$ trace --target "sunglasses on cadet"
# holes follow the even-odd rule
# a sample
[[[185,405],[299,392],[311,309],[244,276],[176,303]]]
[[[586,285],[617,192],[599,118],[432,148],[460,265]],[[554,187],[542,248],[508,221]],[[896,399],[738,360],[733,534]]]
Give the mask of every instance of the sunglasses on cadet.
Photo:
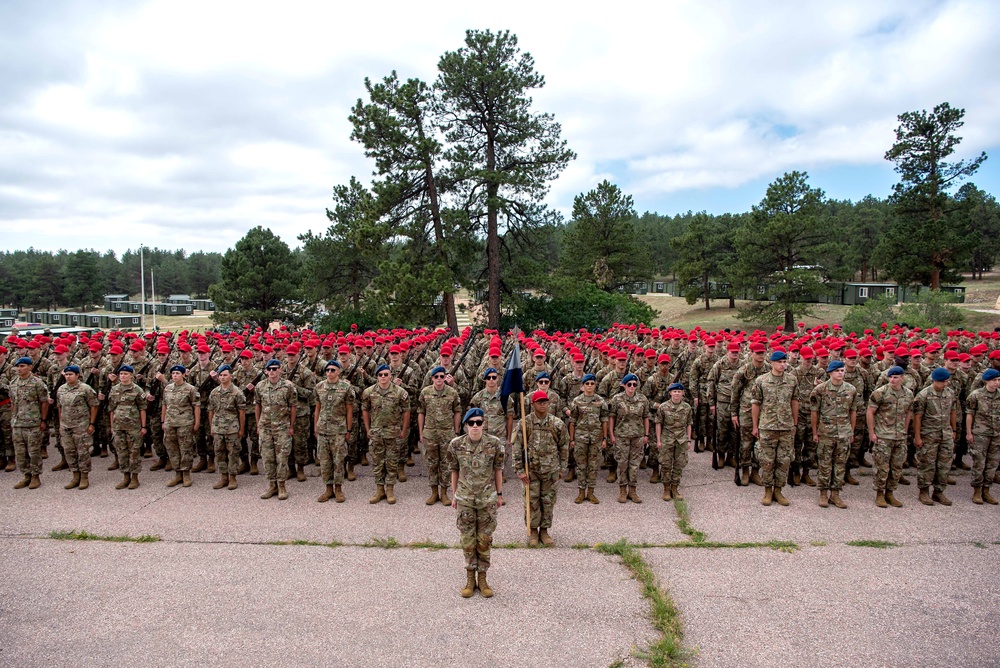
[[[626,387],[636,387],[637,385],[637,383],[633,382],[625,383]]]
[[[471,427],[478,427],[483,426],[485,420],[479,419],[471,419],[465,423]]]

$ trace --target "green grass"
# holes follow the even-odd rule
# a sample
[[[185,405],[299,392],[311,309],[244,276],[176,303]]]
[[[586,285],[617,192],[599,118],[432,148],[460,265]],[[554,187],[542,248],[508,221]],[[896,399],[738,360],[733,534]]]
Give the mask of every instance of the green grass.
[[[899,544],[894,542],[881,540],[854,540],[846,543],[846,545],[856,547],[867,547],[879,549],[886,549],[900,546]]]
[[[680,531],[689,537],[694,543],[704,543],[706,536],[704,533],[693,528],[690,524],[690,515],[686,500],[674,499],[674,506],[678,516],[676,523]]]
[[[49,534],[49,538],[59,540],[96,541],[114,542],[151,543],[158,542],[162,539],[159,536],[147,535],[136,537],[125,535],[120,535],[108,536],[89,533],[85,531],[54,531]]]
[[[651,548],[662,548],[671,549],[675,548],[722,549],[742,549],[767,548],[787,552],[793,552],[799,549],[799,545],[791,541],[772,540],[766,541],[738,542],[706,541],[701,542],[683,541],[664,543],[642,543],[632,544],[636,547],[644,549]],[[595,547],[599,549],[602,544],[598,543]]]
[[[364,547],[374,547],[386,549],[394,549],[404,547],[393,537],[392,536],[385,538],[373,538],[367,543],[363,544]]]
[[[405,547],[417,549],[429,549],[434,551],[451,548],[452,546],[445,543],[435,542],[428,540],[420,541],[408,543]]]
[[[577,543],[572,546],[572,549],[576,549],[580,550],[589,549],[592,547],[590,544],[584,543]]]
[[[813,540],[815,541],[810,541],[810,545],[816,547],[821,547],[826,546],[828,545],[827,541],[823,540]]]
[[[282,541],[271,541],[266,544],[271,545],[283,545],[306,546],[315,546],[331,548],[343,547],[344,543],[335,540],[327,543],[318,542],[314,541],[297,539],[298,540]]]
[[[683,646],[683,633],[679,612],[667,591],[660,587],[652,571],[643,559],[639,549],[623,540],[611,544],[601,543],[594,547],[603,554],[617,556],[641,585],[643,597],[648,600],[650,607],[650,615],[653,626],[660,634],[660,639],[654,642],[645,650],[635,654],[656,668],[666,668],[687,665],[693,652]]]

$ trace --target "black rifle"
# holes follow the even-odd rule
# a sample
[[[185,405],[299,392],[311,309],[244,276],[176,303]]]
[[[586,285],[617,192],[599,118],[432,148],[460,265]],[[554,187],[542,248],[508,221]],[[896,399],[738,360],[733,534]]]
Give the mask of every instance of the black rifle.
[[[154,405],[158,403],[162,394],[164,384],[157,379],[155,379],[150,384],[149,394],[154,397],[150,403]],[[170,361],[170,352],[168,352],[163,362],[158,369],[158,374],[162,374],[165,372]],[[154,388],[153,383],[157,383]],[[173,347],[171,344],[171,351]]]
[[[734,436],[736,453],[735,454],[736,465],[734,475],[734,483],[738,486],[742,486],[741,478],[742,462],[742,446],[740,440],[739,434],[737,431]]]
[[[51,391],[50,396],[53,402],[56,403],[58,389],[65,383],[65,377],[61,371],[59,379]]]
[[[718,422],[716,414],[715,416],[709,409],[709,415],[715,422],[714,428],[712,430],[712,441],[713,449],[712,466],[713,470],[718,470],[721,468],[720,463],[718,439]]]
[[[464,361],[471,350],[476,336],[474,329],[470,334],[462,353],[461,357],[454,362],[452,367],[454,371],[449,371],[450,375],[454,376],[454,373],[461,369]]]

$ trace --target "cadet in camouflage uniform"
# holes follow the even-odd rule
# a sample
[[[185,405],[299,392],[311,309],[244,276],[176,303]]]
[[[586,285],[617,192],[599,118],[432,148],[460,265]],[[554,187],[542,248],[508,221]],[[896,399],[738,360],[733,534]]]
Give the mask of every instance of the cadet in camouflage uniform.
[[[212,488],[234,490],[238,488],[237,476],[240,465],[241,442],[245,432],[246,420],[246,399],[242,391],[234,385],[232,369],[229,364],[222,364],[217,371],[220,385],[212,390],[209,396],[209,407],[208,416],[211,423],[211,433],[220,479]]]
[[[208,399],[212,390],[217,384],[217,372],[214,364],[211,359],[211,350],[206,344],[200,344],[197,349],[198,353],[197,363],[188,369],[186,380],[195,388],[199,395],[199,427],[196,434],[196,451],[199,459],[191,468],[191,472],[195,473],[203,471],[210,473],[216,472],[216,465],[213,445],[210,432],[211,426],[208,416]]]
[[[265,364],[266,380],[255,387],[255,416],[265,468],[265,473],[269,482],[269,487],[260,497],[268,500],[277,494],[279,500],[287,500],[287,490],[285,484],[289,475],[288,461],[291,450],[297,406],[297,398],[295,386],[286,379],[281,378],[281,363],[276,359],[271,359]]]
[[[715,430],[714,420],[710,419],[708,387],[708,375],[715,362],[714,340],[708,339],[704,352],[693,361],[689,374],[690,384],[688,388],[695,403],[695,416],[696,426],[695,431],[697,438],[695,445],[695,452],[700,452],[712,447],[714,428]]]
[[[147,432],[150,436],[153,453],[157,460],[151,464],[149,471],[154,471],[166,468],[170,464],[168,454],[164,442],[163,426],[160,420],[162,393],[167,380],[162,373],[166,371],[170,356],[170,350],[166,343],[157,348],[157,357],[154,363],[155,371],[153,378],[146,386],[148,393],[146,397],[147,403]]]
[[[1000,462],[1000,372],[994,369],[986,369],[982,375],[984,386],[973,391],[967,398],[966,438],[971,447],[973,458],[972,472],[973,500],[977,505],[985,502],[994,506],[999,502],[990,495],[990,488]]]
[[[89,486],[89,474],[91,470],[91,461],[90,452],[98,408],[98,396],[91,387],[80,381],[80,368],[75,365],[69,365],[64,368],[65,383],[60,386],[56,394],[56,401],[59,417],[58,421],[64,453],[68,466],[72,473],[72,481],[66,485],[65,489],[81,488],[86,490]]]
[[[59,421],[59,410],[51,408],[55,403],[59,388],[66,382],[63,371],[70,364],[68,350],[64,345],[56,346],[54,360],[49,369],[46,380],[47,385],[50,390],[50,408],[48,417],[49,427],[49,433],[55,435],[56,447],[60,455],[60,461],[50,469],[54,472],[67,469],[68,465],[62,443]]]
[[[325,379],[316,385],[314,391],[316,402],[314,420],[318,454],[322,477],[327,490],[316,500],[322,504],[334,497],[337,503],[342,503],[346,500],[342,490],[347,443],[353,428],[354,420],[355,392],[353,386],[340,378],[341,364],[335,360],[331,360],[326,363],[324,373]]]
[[[234,382],[243,392],[248,405],[255,404],[255,387],[264,377],[263,369],[254,366],[252,353],[245,350],[239,356],[239,362],[237,367],[234,371]],[[251,410],[246,413],[245,438],[245,454],[244,463],[239,473],[248,472],[252,475],[258,475],[259,471],[257,463],[260,458],[260,448],[255,413]]]
[[[31,374],[32,362],[29,357],[20,357],[15,364],[17,376],[9,382],[8,389],[12,407],[12,439],[17,465],[24,477],[22,481],[14,485],[15,489],[27,488],[36,490],[40,485],[40,477],[42,466],[41,445],[47,426],[46,422],[48,409],[48,392],[44,382]]]
[[[405,390],[391,382],[391,371],[387,365],[380,365],[376,370],[376,384],[365,389],[362,395],[362,415],[365,431],[369,439],[372,456],[376,491],[369,500],[369,504],[375,504],[384,499],[391,505],[395,503],[394,486],[397,480],[398,472],[399,450],[403,443],[409,426],[410,414],[410,399]]]
[[[557,495],[558,483],[568,465],[568,442],[566,428],[560,419],[549,414],[545,392],[537,391],[531,396],[533,411],[523,419],[521,427],[514,431],[513,462],[519,478],[528,488],[530,515],[530,527],[529,546],[537,546],[540,541],[548,547],[555,543],[547,532],[552,525],[552,517]],[[527,455],[527,467],[524,463]]]
[[[888,383],[875,389],[868,398],[867,421],[869,439],[873,445],[874,472],[873,487],[876,494],[876,506],[884,508],[890,505],[900,508],[903,504],[894,497],[905,462],[907,446],[906,441],[910,423],[913,393],[904,386],[904,370],[897,365],[887,370]]]
[[[446,369],[439,366],[431,371],[432,384],[422,389],[419,395],[417,410],[419,437],[422,449],[426,452],[431,493],[425,505],[434,505],[439,499],[439,486],[441,504],[452,505],[447,493],[447,472],[451,470],[447,460],[449,443],[460,430],[461,410],[461,402],[457,390],[445,384]]]
[[[292,344],[286,351],[290,357],[286,361],[288,372],[282,375],[294,385],[296,392],[297,403],[293,442],[294,461],[290,461],[289,465],[294,471],[297,481],[302,482],[306,481],[305,468],[309,454],[308,441],[312,416],[310,404],[313,400],[313,390],[317,381],[316,376],[309,369],[297,344]]]
[[[840,497],[840,492],[843,487],[846,463],[853,444],[858,409],[862,406],[860,392],[852,385],[844,381],[845,365],[840,359],[829,362],[826,372],[830,378],[814,388],[810,394],[810,403],[812,429],[817,446],[818,466],[819,506],[825,508],[831,503],[839,509],[847,507]]]
[[[753,452],[754,442],[752,414],[752,405],[750,389],[757,378],[768,372],[769,368],[765,361],[766,347],[760,343],[755,343],[750,346],[751,353],[750,360],[733,375],[731,395],[731,408],[739,413],[732,416],[733,428],[739,436],[740,446],[737,459],[738,465],[742,467],[742,485],[746,486],[752,481],[756,484],[761,484],[757,466],[753,465]]]
[[[727,355],[716,362],[708,376],[708,394],[710,405],[710,413],[715,419],[716,438],[718,450],[718,458],[722,466],[727,464],[735,466],[735,435],[733,430],[731,396],[733,378],[740,366],[739,354],[740,348],[739,343],[730,343],[727,348]]]
[[[794,447],[792,484],[804,484],[815,487],[816,483],[809,475],[810,468],[815,466],[816,454],[816,446],[815,433],[812,427],[810,399],[812,390],[824,380],[824,370],[814,364],[815,354],[811,347],[803,347],[800,351],[800,364],[791,373],[796,377],[799,406],[799,418],[797,423]]]
[[[643,454],[644,448],[649,439],[649,423],[650,411],[648,399],[637,390],[639,381],[635,374],[627,374],[622,381],[624,391],[614,395],[609,404],[609,430],[612,445],[615,449],[615,457],[618,462],[618,470],[617,474],[620,491],[618,502],[623,504],[628,500],[638,503],[643,502],[637,493],[639,462]]]
[[[913,402],[914,425],[914,445],[916,449],[918,470],[919,501],[925,505],[932,505],[936,502],[949,507],[952,503],[943,492],[947,486],[953,456],[954,438],[957,416],[957,399],[954,392],[947,386],[951,374],[940,366],[931,373],[932,384],[918,392]],[[932,485],[934,489],[932,496],[927,493]]]
[[[146,391],[133,381],[134,370],[130,365],[123,365],[119,370],[119,382],[111,390],[108,405],[113,443],[117,453],[120,468],[123,473],[123,480],[116,485],[116,489],[134,489],[139,487],[138,475],[142,468],[141,448],[147,428],[147,406]]]
[[[473,396],[469,406],[482,409],[486,418],[485,433],[496,436],[505,442],[509,442],[509,433],[507,429],[507,417],[504,412],[500,398],[499,373],[496,368],[488,367],[482,375],[485,382],[485,387]]]
[[[13,446],[11,422],[12,412],[12,406],[9,394],[9,383],[16,375],[15,366],[9,363],[9,354],[6,347],[0,345],[0,470],[7,472],[13,471],[16,466]]]
[[[497,437],[484,433],[485,414],[478,408],[470,408],[462,419],[467,433],[450,441],[446,458],[450,471],[452,498],[451,505],[458,511],[457,520],[465,562],[467,581],[461,592],[461,597],[470,598],[477,586],[476,578],[478,573],[478,588],[484,599],[494,595],[485,577],[491,563],[492,537],[497,524],[497,514],[502,498],[502,474],[505,457],[503,442]]]
[[[771,371],[756,379],[751,391],[752,403],[753,435],[758,438],[757,453],[761,476],[765,491],[761,501],[762,505],[770,505],[774,501],[786,507],[789,503],[780,491],[786,482],[794,444],[794,435],[799,412],[796,379],[792,374],[784,373],[788,358],[784,352],[776,351],[770,355]]]
[[[570,413],[568,422],[569,446],[574,449],[574,457],[579,470],[577,475],[579,492],[574,502],[578,504],[586,500],[593,504],[599,504],[599,499],[595,496],[596,479],[600,464],[602,451],[608,446],[607,425],[609,414],[607,402],[596,392],[597,382],[594,374],[585,374],[582,379],[582,392],[572,400],[569,407]]]
[[[674,499],[683,499],[679,491],[681,477],[688,460],[688,450],[693,442],[692,433],[694,414],[693,408],[684,400],[685,389],[682,383],[674,383],[667,387],[669,398],[658,406],[655,417],[656,429],[656,447],[658,451],[662,482],[664,489],[662,500],[667,501]]]
[[[171,382],[164,387],[161,402],[161,421],[164,431],[164,441],[175,475],[173,479],[166,484],[170,488],[182,483],[186,488],[192,485],[190,475],[195,446],[195,440],[200,424],[201,415],[198,391],[191,385],[185,382],[186,368],[179,364],[171,367]]]

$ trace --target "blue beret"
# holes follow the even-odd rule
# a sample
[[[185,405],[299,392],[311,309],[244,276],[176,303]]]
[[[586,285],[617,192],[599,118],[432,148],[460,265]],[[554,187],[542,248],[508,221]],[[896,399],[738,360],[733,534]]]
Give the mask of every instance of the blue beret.
[[[176,371],[183,373],[186,373],[187,369],[182,365],[177,364],[179,365],[175,365],[170,368],[170,372],[172,373]]]
[[[228,371],[232,372],[232,367],[228,364],[223,364],[217,369],[217,373],[220,373],[224,371]]]
[[[623,385],[629,382],[633,381],[638,382],[638,378],[634,373],[629,373],[622,379],[621,384]]]
[[[377,376],[381,371],[389,371],[390,369],[388,365],[382,364],[377,367],[375,372]]]
[[[483,410],[479,408],[470,408],[465,414],[461,423],[465,424],[469,420],[476,417],[485,417]]]
[[[447,370],[442,366],[437,366],[432,369],[430,376],[431,375],[432,377],[436,374],[440,373],[447,374]]]
[[[786,360],[787,356],[785,352],[779,351],[773,351],[770,356],[770,361],[782,361]]]
[[[1000,371],[991,368],[984,371],[982,377],[983,381],[987,381],[995,379],[1000,377]]]
[[[594,374],[589,373],[584,375],[581,382],[584,384],[588,382],[596,382],[597,378]]]
[[[64,368],[64,372],[69,372],[74,373],[80,375],[81,371],[80,367],[76,365],[69,365]]]
[[[121,365],[119,368],[119,372],[125,372],[134,373],[134,370],[132,366],[125,364],[127,365]]]
[[[844,362],[837,360],[832,360],[828,365],[826,369],[826,373],[830,373],[836,370],[844,368],[845,366]]]
[[[677,390],[684,391],[684,385],[681,383],[672,383],[668,388],[668,392],[671,392]]]
[[[341,364],[336,360],[329,360],[325,366],[325,370],[329,370],[333,367],[340,369],[342,368]]]
[[[938,382],[947,380],[951,378],[951,373],[946,369],[942,367],[939,367],[934,369],[931,375],[931,379]]]
[[[535,376],[535,381],[537,382],[538,380],[545,379],[550,379],[551,381],[551,376],[546,372],[541,372]]]
[[[493,367],[488,367],[484,372],[483,377],[484,379],[489,375],[492,373],[498,374],[499,376],[499,372]]]
[[[279,360],[275,359],[270,359],[265,365],[265,369],[269,369],[277,367],[280,368],[281,364]]]
[[[19,357],[15,363],[15,366],[24,364],[27,365],[34,365],[30,357],[25,356],[25,357]]]
[[[887,377],[897,376],[898,375],[902,375],[905,373],[903,368],[899,366],[893,366],[888,369],[887,373]]]

